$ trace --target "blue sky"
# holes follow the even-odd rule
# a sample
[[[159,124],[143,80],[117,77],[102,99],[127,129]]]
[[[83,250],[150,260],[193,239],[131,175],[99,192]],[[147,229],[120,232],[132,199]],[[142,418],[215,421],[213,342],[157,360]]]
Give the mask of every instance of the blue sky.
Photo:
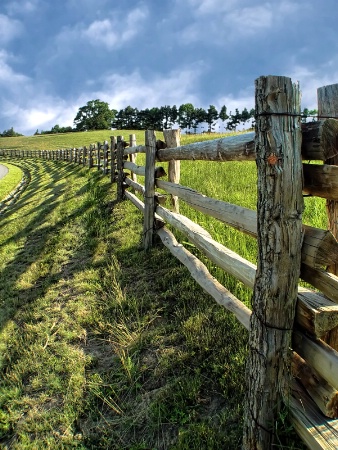
[[[337,0],[199,0],[1,0],[0,9],[0,132],[11,127],[27,136],[37,130],[48,130],[54,125],[71,126],[78,109],[90,100],[98,98],[118,110],[129,105],[139,108],[187,103],[206,108],[211,104],[219,108],[225,103],[229,111],[254,107],[254,80],[261,75],[285,75],[300,83],[303,107],[315,108],[317,87],[338,82]]]

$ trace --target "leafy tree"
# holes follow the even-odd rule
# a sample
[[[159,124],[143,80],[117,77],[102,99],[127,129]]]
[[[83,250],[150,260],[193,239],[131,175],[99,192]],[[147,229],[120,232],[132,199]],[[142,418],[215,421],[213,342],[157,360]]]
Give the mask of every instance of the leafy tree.
[[[239,112],[238,108],[235,109],[235,114],[231,114],[231,111],[229,120],[230,119],[228,123],[227,124],[227,129],[230,130],[236,130],[238,124],[239,125],[241,121],[241,115]]]
[[[188,128],[186,129],[191,130],[192,127],[194,122],[195,114],[195,108],[191,103],[181,104],[178,110],[178,121],[179,125],[183,128]]]
[[[116,113],[115,117],[112,123],[112,127],[118,129],[127,129],[131,130],[139,128],[138,127],[138,109],[134,108],[129,105],[125,109],[121,109],[120,111]]]
[[[204,122],[206,122],[207,113],[204,108],[195,108],[194,112],[193,123],[192,127],[193,127],[195,134],[197,131],[197,129],[200,124]]]
[[[98,99],[89,101],[85,106],[80,108],[74,120],[74,122],[77,131],[97,130],[106,129],[110,129],[114,118],[117,111],[109,109],[109,104]]]
[[[318,115],[318,110],[315,109],[311,110],[307,109],[309,108],[304,108],[302,112],[301,111],[302,117],[302,122],[306,123],[307,122],[307,118],[309,117]],[[316,119],[316,117],[312,117],[312,120],[315,121]]]
[[[23,135],[14,131],[13,127],[10,128],[10,129],[2,131],[4,132],[0,134],[1,137],[12,137],[23,136]]]
[[[206,113],[206,117],[205,121],[208,125],[208,130],[209,134],[213,129],[213,126],[219,117],[218,112],[214,105],[210,105]]]
[[[246,109],[248,108],[244,108],[240,116],[240,119],[242,122],[244,126],[245,124],[250,118],[250,114],[248,110]]]

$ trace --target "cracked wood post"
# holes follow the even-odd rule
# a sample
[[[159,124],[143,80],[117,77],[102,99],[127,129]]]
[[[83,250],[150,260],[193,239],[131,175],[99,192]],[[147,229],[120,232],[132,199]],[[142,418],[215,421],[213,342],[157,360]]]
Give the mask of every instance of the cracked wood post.
[[[152,247],[154,230],[155,201],[155,169],[156,147],[156,136],[154,130],[147,130],[145,133],[146,159],[145,178],[145,192],[144,199],[145,209],[144,213],[143,236],[144,249],[148,250]]]
[[[334,84],[319,88],[317,89],[318,105],[318,116],[329,116],[338,117],[338,84]],[[327,200],[326,204],[328,219],[328,228],[336,239],[338,239],[338,201],[332,200]],[[336,350],[338,350],[338,327],[336,327],[327,333],[323,340]],[[328,165],[338,165],[338,147],[336,143],[334,154],[323,163]],[[334,264],[328,267],[328,272],[338,275],[338,264]]]
[[[124,158],[123,160],[124,152],[124,140],[123,136],[117,136],[117,172],[118,172],[117,177],[117,199],[118,201],[122,201],[124,196],[124,186],[123,188],[124,178],[123,166]]]
[[[256,79],[256,142],[258,181],[257,223],[258,229],[258,263],[252,303],[253,312],[251,316],[247,368],[247,392],[245,408],[243,448],[247,450],[270,450],[275,442],[274,427],[283,400],[287,402],[291,380],[290,353],[291,337],[294,320],[301,258],[303,197],[302,192],[301,133],[300,118],[291,114],[300,114],[300,96],[298,86],[293,85],[290,78],[273,76],[269,76]]]
[[[174,148],[180,146],[180,129],[175,130],[163,130],[163,133],[167,148]],[[178,184],[180,180],[180,160],[170,160],[168,164],[168,181]],[[172,195],[171,201],[172,207],[173,212],[179,213],[179,201],[177,196]]]

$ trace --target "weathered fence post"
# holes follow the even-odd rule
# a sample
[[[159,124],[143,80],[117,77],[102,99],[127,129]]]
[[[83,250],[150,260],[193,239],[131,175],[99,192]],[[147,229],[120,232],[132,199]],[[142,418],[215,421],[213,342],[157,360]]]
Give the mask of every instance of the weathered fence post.
[[[101,144],[99,141],[97,144],[97,168],[99,172],[101,168]]]
[[[180,129],[175,130],[163,130],[164,139],[168,148],[174,148],[180,146]],[[175,183],[179,183],[180,179],[180,160],[171,160],[168,164],[168,181]],[[171,200],[172,206],[172,210],[177,213],[179,212],[179,201],[177,196],[172,195]]]
[[[274,441],[274,425],[278,417],[282,401],[288,399],[290,376],[290,349],[301,260],[303,198],[302,189],[301,136],[300,119],[300,98],[298,86],[292,84],[291,79],[285,77],[269,76],[256,79],[256,143],[258,178],[258,200],[257,204],[258,232],[258,263],[252,303],[252,313],[250,325],[249,352],[246,372],[248,387],[245,410],[243,449],[272,450]]]
[[[155,203],[155,169],[156,147],[156,136],[154,130],[147,130],[145,133],[146,159],[145,178],[145,191],[144,200],[145,208],[144,212],[143,239],[145,250],[149,250],[152,246],[153,241],[154,225]]]
[[[115,136],[110,136],[111,142],[111,151],[110,149],[111,155],[110,165],[111,177],[111,183],[115,182],[116,180],[116,156],[116,145],[117,141]]]
[[[103,146],[103,174],[106,175],[108,171],[108,150],[109,148],[108,143],[105,139]]]
[[[327,116],[338,117],[338,84],[334,84],[319,88],[317,89],[318,105],[318,116]],[[328,228],[337,240],[338,238],[338,202],[334,200],[327,200],[326,204],[328,219]],[[324,339],[331,347],[338,351],[338,327],[336,327],[329,332],[328,332]],[[325,161],[325,164],[330,165],[338,165],[338,146],[336,146],[334,155]],[[338,265],[335,264],[328,267],[328,271],[338,276]]]
[[[131,134],[129,137],[129,146],[132,147],[136,146],[136,136],[135,134]],[[129,156],[129,160],[134,163],[136,164],[136,154],[130,154]],[[136,182],[137,182],[137,175],[133,172],[131,172],[131,179]]]
[[[117,173],[118,171],[117,180],[117,200],[120,201],[123,199],[124,191],[123,182],[124,184],[124,174],[123,170],[124,158],[124,140],[123,136],[117,136]]]
[[[89,147],[88,164],[88,168],[92,168],[93,166],[93,146],[91,143]]]

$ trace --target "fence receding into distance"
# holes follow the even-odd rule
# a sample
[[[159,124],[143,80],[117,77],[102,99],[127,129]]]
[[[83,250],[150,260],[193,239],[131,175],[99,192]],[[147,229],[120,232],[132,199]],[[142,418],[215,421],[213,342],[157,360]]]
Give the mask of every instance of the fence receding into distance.
[[[269,76],[256,79],[256,132],[180,146],[180,130],[163,130],[165,142],[156,139],[155,131],[145,131],[145,145],[136,145],[135,135],[131,135],[127,146],[122,136],[111,138],[111,142],[87,147],[49,151],[0,150],[0,156],[27,157],[68,161],[100,170],[117,184],[117,201],[129,200],[144,214],[143,241],[146,252],[152,247],[155,233],[178,260],[185,265],[196,282],[221,305],[231,311],[249,332],[249,351],[247,365],[248,394],[245,407],[243,449],[270,449],[273,442],[272,426],[282,399],[290,409],[295,430],[310,449],[338,449],[338,187],[338,101],[338,84],[318,88],[319,121],[301,124],[299,87],[285,77]],[[258,194],[257,211],[211,198],[180,184],[180,160],[197,160],[226,162],[257,160]],[[215,240],[198,224],[179,213],[179,201],[185,201],[189,206],[257,239],[258,243],[257,267]],[[216,265],[253,290],[252,310],[214,279],[201,261],[178,242],[166,223],[181,232]],[[318,196],[327,199],[328,229],[324,230],[304,225],[302,221],[303,195]],[[155,188],[161,189],[171,196],[171,210],[163,206],[163,197]],[[164,170],[155,165],[159,162],[168,162],[168,181],[163,180]],[[138,153],[146,153],[146,166],[137,166],[136,159]],[[313,288],[299,287],[299,278],[311,284]],[[137,176],[144,176],[144,186],[139,182]]]

